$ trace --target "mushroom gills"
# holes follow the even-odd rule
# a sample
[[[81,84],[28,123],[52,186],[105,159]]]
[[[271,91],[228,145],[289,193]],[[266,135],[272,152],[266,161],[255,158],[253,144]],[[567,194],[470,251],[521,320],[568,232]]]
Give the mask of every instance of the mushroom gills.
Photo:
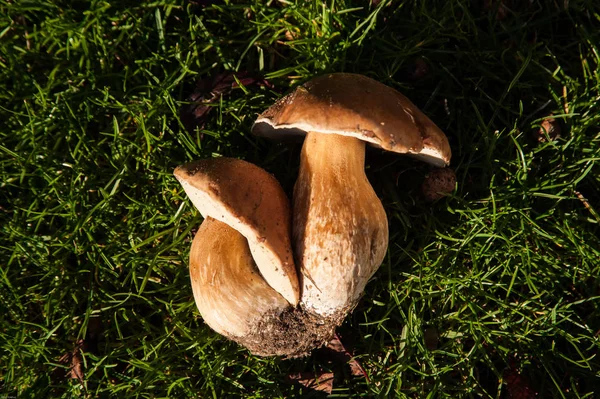
[[[299,176],[294,188],[294,201],[293,240],[302,278],[302,304],[308,309],[322,315],[346,314],[355,305],[368,281],[381,264],[387,250],[388,234],[387,218],[383,207],[364,173],[365,143],[357,138],[338,135],[309,132],[306,137],[301,156]]]

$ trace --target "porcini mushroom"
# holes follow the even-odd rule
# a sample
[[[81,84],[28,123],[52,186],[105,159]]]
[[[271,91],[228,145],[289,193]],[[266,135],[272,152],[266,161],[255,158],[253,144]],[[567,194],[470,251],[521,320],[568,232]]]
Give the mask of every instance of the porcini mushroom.
[[[174,174],[195,206],[205,218],[209,216],[230,226],[239,232],[247,239],[252,256],[266,282],[285,298],[291,305],[297,305],[299,298],[299,284],[290,244],[290,219],[289,202],[282,188],[273,176],[259,167],[242,160],[227,158],[198,160],[175,168]]]
[[[336,325],[328,319],[303,310],[295,305],[298,301],[298,282],[291,252],[290,235],[290,213],[287,198],[275,178],[262,169],[247,162],[234,159],[221,158],[197,161],[177,168],[174,173],[190,198],[205,218],[193,241],[190,257],[190,273],[195,302],[206,323],[216,331],[248,348],[252,353],[265,356],[280,355],[291,357],[304,355],[325,342],[332,336]]]
[[[306,134],[300,162],[299,176],[294,188],[293,211],[293,239],[296,257],[301,274],[302,295],[301,302],[304,307],[321,315],[341,318],[355,305],[369,279],[382,263],[388,245],[388,227],[386,215],[381,203],[367,179],[364,170],[365,142],[389,151],[409,154],[437,166],[448,165],[451,155],[448,140],[441,130],[411,102],[397,91],[365,76],[353,74],[337,73],[314,78],[281,99],[259,116],[252,129],[254,134],[267,137]]]

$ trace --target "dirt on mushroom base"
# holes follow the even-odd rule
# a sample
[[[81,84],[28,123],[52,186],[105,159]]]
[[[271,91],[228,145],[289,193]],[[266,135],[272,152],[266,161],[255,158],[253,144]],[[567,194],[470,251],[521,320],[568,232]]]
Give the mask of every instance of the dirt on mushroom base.
[[[347,309],[338,312],[330,316],[324,316],[308,311],[300,306],[294,308],[290,307],[280,313],[274,311],[264,314],[252,330],[245,337],[228,337],[249,349],[254,355],[263,356],[284,356],[288,358],[295,358],[309,355],[312,350],[327,344],[334,336],[336,327],[340,325],[348,313]]]

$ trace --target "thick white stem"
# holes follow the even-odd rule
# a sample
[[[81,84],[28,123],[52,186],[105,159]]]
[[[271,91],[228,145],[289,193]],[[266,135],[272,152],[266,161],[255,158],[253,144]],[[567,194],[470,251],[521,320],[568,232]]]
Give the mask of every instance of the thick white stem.
[[[388,245],[388,228],[386,215],[381,203],[367,179],[364,170],[365,143],[355,138],[330,134],[322,134],[311,132],[306,137],[301,156],[299,176],[294,189],[293,211],[294,215],[293,230],[293,241],[301,274],[302,295],[301,301],[306,308],[324,316],[348,311],[355,305],[369,279],[382,263]]]

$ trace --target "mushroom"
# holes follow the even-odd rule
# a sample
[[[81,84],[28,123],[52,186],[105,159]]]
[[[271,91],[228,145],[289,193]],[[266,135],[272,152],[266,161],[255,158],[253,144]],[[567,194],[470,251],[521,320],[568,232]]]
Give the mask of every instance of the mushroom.
[[[385,211],[364,173],[365,142],[388,151],[408,154],[440,167],[448,164],[451,156],[448,140],[440,129],[403,95],[393,89],[365,76],[345,73],[336,73],[314,78],[281,99],[259,116],[252,129],[254,134],[270,138],[306,134],[302,150],[298,179],[294,187],[293,210],[293,242],[297,263],[300,269],[302,290],[301,304],[308,311],[340,320],[355,306],[367,282],[383,261],[388,246],[388,226]]]
[[[219,158],[198,161],[178,167],[174,173],[192,201],[205,218],[193,241],[190,256],[190,274],[195,302],[204,320],[212,329],[248,348],[252,353],[263,356],[280,355],[291,357],[304,355],[324,343],[333,335],[336,324],[326,318],[305,311],[296,305],[299,298],[298,281],[291,250],[290,237],[291,233],[289,204],[284,192],[275,178],[259,167],[237,159]]]
[[[174,174],[195,206],[205,218],[209,216],[232,227],[246,238],[253,258],[266,282],[285,298],[292,306],[299,302],[299,285],[290,244],[290,219],[289,202],[283,190],[275,178],[263,169],[242,160],[227,158],[198,160],[175,168]]]

